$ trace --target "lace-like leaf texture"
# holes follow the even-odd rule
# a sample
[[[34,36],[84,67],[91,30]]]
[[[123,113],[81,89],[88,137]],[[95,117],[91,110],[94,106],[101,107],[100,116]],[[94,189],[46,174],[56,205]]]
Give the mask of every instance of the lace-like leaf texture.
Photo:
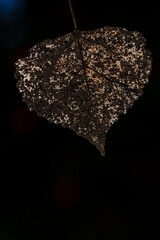
[[[148,79],[151,69],[151,55],[149,51],[144,48],[145,44],[145,40],[141,33],[134,31],[128,31],[124,28],[108,27],[109,26],[95,30],[89,31],[82,31],[76,30],[73,32],[52,40],[48,39],[36,45],[30,49],[30,54],[26,58],[20,59],[16,62],[16,69],[15,78],[18,78],[17,86],[22,95],[22,100],[27,102],[29,109],[36,111],[38,115],[43,117],[54,123],[67,127],[75,131],[79,135],[88,140],[95,145],[102,155],[106,155],[104,150],[106,134],[113,123],[118,120],[119,114],[125,114],[128,108],[131,108],[133,104],[143,93],[144,84],[148,83]]]

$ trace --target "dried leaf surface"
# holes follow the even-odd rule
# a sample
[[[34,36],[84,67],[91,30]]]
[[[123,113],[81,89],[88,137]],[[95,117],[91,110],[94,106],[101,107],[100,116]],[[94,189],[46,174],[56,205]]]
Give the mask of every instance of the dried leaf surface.
[[[28,57],[20,59],[16,62],[16,70],[15,77],[18,79],[17,86],[22,94],[23,101],[27,102],[30,110],[35,110],[39,116],[46,118],[51,122],[67,127],[73,130],[79,135],[87,139],[98,148],[102,155],[106,154],[104,149],[106,134],[113,123],[118,120],[119,115],[126,113],[127,109],[132,107],[133,103],[142,95],[144,86],[148,81],[148,77],[151,70],[151,61],[150,52],[144,48],[145,44],[145,40],[139,32],[128,31],[125,29],[113,27],[105,27],[97,30],[89,31],[82,31],[76,30],[73,32],[52,40],[48,39],[36,45],[30,49],[30,53]]]

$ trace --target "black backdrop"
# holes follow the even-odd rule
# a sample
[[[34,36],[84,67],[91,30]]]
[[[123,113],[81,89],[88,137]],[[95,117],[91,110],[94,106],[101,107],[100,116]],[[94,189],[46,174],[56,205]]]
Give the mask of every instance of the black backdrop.
[[[96,239],[100,240],[115,239],[142,239],[148,237],[159,240],[160,215],[159,202],[160,194],[159,190],[160,178],[159,131],[159,115],[160,111],[159,104],[160,97],[159,93],[160,39],[160,18],[157,5],[152,2],[144,2],[143,6],[138,2],[93,1],[89,0],[73,1],[76,14],[77,24],[80,30],[96,29],[107,25],[111,26],[124,27],[129,30],[140,31],[147,40],[146,48],[152,51],[153,68],[149,83],[145,87],[143,95],[125,115],[120,116],[119,121],[112,126],[107,135],[106,142],[106,156],[102,157],[95,147],[69,129],[65,129],[58,125],[48,123],[45,119],[39,117],[33,112],[29,112],[26,104],[22,102],[21,96],[16,88],[16,79],[14,79],[14,64],[17,59],[28,55],[29,49],[35,44],[47,38],[54,38],[72,31],[73,24],[67,0],[61,1],[27,1],[24,7],[25,11],[18,19],[7,22],[0,19],[0,92],[1,102],[0,117],[1,121],[0,138],[0,239],[35,239],[78,239]]]

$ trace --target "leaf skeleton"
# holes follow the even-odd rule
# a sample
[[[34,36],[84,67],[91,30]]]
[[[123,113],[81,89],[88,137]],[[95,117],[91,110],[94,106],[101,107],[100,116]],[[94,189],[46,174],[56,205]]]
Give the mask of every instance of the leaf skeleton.
[[[30,53],[27,57],[20,59],[15,63],[16,67],[15,78],[17,78],[17,86],[22,96],[22,100],[26,102],[31,111],[36,111],[38,115],[44,117],[50,122],[61,125],[71,129],[84,138],[93,143],[103,156],[105,155],[105,143],[106,135],[111,126],[117,121],[120,114],[125,114],[128,108],[132,107],[134,102],[142,95],[144,86],[148,83],[151,70],[151,52],[145,48],[146,41],[142,34],[136,31],[129,31],[124,28],[112,27],[106,26],[95,30],[81,31],[78,29],[71,0],[69,0],[69,4],[75,28],[73,32],[67,34],[53,39],[47,39],[42,42],[37,44],[30,49]]]

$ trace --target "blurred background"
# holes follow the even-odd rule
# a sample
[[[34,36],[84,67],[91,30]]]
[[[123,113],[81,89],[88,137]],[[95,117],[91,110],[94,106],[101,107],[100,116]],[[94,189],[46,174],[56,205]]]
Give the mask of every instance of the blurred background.
[[[17,80],[14,79],[15,61],[20,58],[27,56],[30,48],[37,43],[49,38],[53,38],[71,32],[74,28],[67,0],[52,1],[12,0],[0,0],[0,95],[1,99],[0,124],[0,240],[29,240],[54,239],[85,240],[142,239],[148,237],[152,239],[160,239],[160,210],[159,206],[160,198],[160,169],[159,138],[160,130],[159,123],[160,107],[160,96],[159,92],[160,86],[159,72],[160,62],[160,21],[159,8],[153,1],[142,6],[138,1],[129,2],[119,1],[119,3],[112,1],[73,0],[79,30],[89,30],[99,28],[107,25],[120,27],[141,32],[147,40],[146,48],[152,51],[153,68],[149,84],[145,87],[143,95],[125,115],[120,116],[119,121],[112,126],[107,135],[106,142],[106,156],[102,157],[96,148],[86,140],[78,136],[71,130],[65,129],[58,125],[48,123],[45,119],[37,117],[36,112],[30,112],[26,104],[22,101],[21,96],[16,87]]]

